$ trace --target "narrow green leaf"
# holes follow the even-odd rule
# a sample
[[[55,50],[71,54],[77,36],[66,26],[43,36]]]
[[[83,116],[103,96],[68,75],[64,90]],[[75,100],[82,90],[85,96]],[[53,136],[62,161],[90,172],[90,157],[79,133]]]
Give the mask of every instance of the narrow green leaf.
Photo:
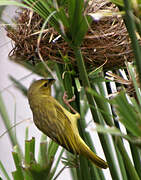
[[[7,132],[9,136],[11,143],[13,147],[16,145],[18,146],[21,157],[22,157],[22,152],[18,142],[15,136],[15,135],[11,129],[12,126],[8,115],[7,110],[2,98],[1,93],[0,94],[0,114],[4,123],[5,126],[7,130]]]
[[[115,4],[120,6],[124,6],[123,0],[109,0],[113,3],[115,3]]]
[[[77,31],[75,35],[74,45],[77,46],[81,46],[82,43],[85,35],[88,30],[88,22],[90,25],[91,21],[91,18],[88,16],[85,17],[84,15],[79,25],[79,29]]]
[[[4,6],[6,6],[10,5],[23,7],[24,8],[28,8],[28,9],[30,8],[26,5],[22,3],[16,1],[8,0],[0,0],[0,6],[6,5]]]
[[[74,12],[72,9],[73,14],[70,16],[73,16],[72,21],[71,25],[70,23],[71,29],[70,29],[71,31],[72,41],[75,41],[76,38],[77,40],[76,35],[78,31],[80,34],[79,27],[82,20],[82,14],[84,6],[84,1],[82,0],[78,0],[76,1],[75,1],[75,5],[73,6],[74,8]],[[73,3],[74,5],[74,2],[72,2]]]
[[[10,80],[15,84],[16,88],[20,90],[24,96],[27,96],[27,88],[23,85],[17,80],[13,77],[14,76],[9,75]]]
[[[48,22],[63,36],[62,32],[61,32],[59,23],[55,13],[53,12],[57,12],[53,5],[53,2],[47,1],[46,0],[38,1],[36,3],[33,1],[25,0],[23,1],[27,4],[38,14],[45,20],[49,19],[49,21]]]
[[[0,168],[2,172],[6,179],[6,180],[10,180],[10,178],[6,170],[1,161],[0,162]]]
[[[53,159],[59,147],[59,145],[55,142],[51,140],[48,147],[48,152],[47,156],[49,161]]]
[[[0,9],[0,19],[1,21],[1,17],[3,12],[5,8],[5,6],[1,6]]]
[[[139,124],[140,120],[138,120],[141,116],[137,114],[135,108],[130,104],[129,103],[126,98],[125,93],[121,93],[114,99],[116,107],[116,108],[118,112],[120,119],[119,119],[132,134],[136,136],[141,136],[141,127],[140,129]]]
[[[129,72],[130,75],[135,89],[138,100],[140,107],[141,105],[141,94],[139,90],[139,84],[138,84],[135,76],[135,72],[132,71],[136,69],[133,69],[133,67],[129,62],[127,65]]]
[[[74,21],[73,20],[75,9],[75,0],[68,0],[67,2],[68,6],[68,10],[69,20],[70,28],[71,26],[71,25]]]
[[[54,179],[53,177],[53,180],[57,180],[60,174],[65,170],[66,166],[64,166],[55,177]]]
[[[78,92],[82,91],[81,90],[81,86],[80,82],[78,78],[75,78],[75,82],[77,89]]]
[[[93,94],[93,98],[94,97],[98,107],[98,109],[101,113],[104,119],[107,124],[107,125],[112,126],[113,126],[113,117],[111,108],[109,102],[108,98],[105,98],[109,95],[108,94],[106,87],[106,83],[104,82],[96,82],[92,81],[91,83],[93,84],[91,85],[93,89],[88,89],[88,92],[91,92]]]
[[[62,156],[64,152],[64,148],[63,148],[60,153],[59,155],[56,163],[50,174],[49,179],[49,180],[53,180],[51,179],[53,178],[55,174],[59,164],[61,160]]]
[[[64,8],[60,8],[57,14],[56,14],[61,21],[65,28],[68,28],[69,26],[69,24],[67,16]]]

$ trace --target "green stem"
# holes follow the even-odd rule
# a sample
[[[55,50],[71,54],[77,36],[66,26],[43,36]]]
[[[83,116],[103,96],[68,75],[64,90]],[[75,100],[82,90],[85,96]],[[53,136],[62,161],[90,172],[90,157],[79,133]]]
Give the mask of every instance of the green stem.
[[[97,180],[101,178],[99,177],[104,177],[103,174],[102,170],[97,168],[90,162],[89,161],[89,165],[91,176],[92,177],[95,179],[97,179]],[[85,142],[87,142],[87,144],[94,153],[96,153],[95,149],[94,148],[92,140],[89,133],[84,131],[83,130],[84,136],[83,134]],[[81,125],[82,129],[85,129],[86,128],[85,115],[87,113],[82,112],[84,111],[84,105],[82,108],[80,105],[81,117]],[[100,179],[103,180],[103,178]]]
[[[38,162],[41,166],[42,167],[46,167],[48,162],[47,161],[47,136],[44,134],[42,134],[40,143],[40,147],[38,157]]]
[[[25,164],[29,165],[35,158],[35,138],[30,139],[32,140],[26,140],[25,143]]]
[[[118,160],[120,169],[121,170],[122,178],[124,180],[129,180],[127,176],[128,176],[128,171],[126,174],[125,164],[124,163],[124,159],[123,159],[118,147],[116,143],[114,144],[115,146],[115,148]]]
[[[95,108],[91,108],[94,107],[95,107],[95,105],[93,97],[90,93],[87,92],[87,88],[91,88],[91,87],[88,77],[85,66],[81,52],[80,48],[79,47],[75,47],[77,48],[74,48],[75,55],[77,62],[78,65],[77,65],[79,69],[80,77],[80,78],[82,81],[83,87],[85,88],[85,92],[87,97],[87,99],[89,103],[92,115],[93,115],[94,121],[97,121],[96,112]]]
[[[129,35],[130,36],[133,50],[136,62],[137,69],[139,74],[140,81],[141,83],[141,61],[140,59],[141,55],[141,51],[139,43],[137,39],[136,32],[136,26],[133,18],[133,14],[131,6],[131,1],[127,0],[124,0],[124,8],[126,13],[124,18],[125,20],[125,22]]]
[[[105,121],[107,125],[112,126],[114,125],[113,117],[111,107],[108,102],[102,100],[104,99],[100,98],[102,99],[98,98],[100,97],[94,96],[94,98],[99,109],[100,108],[102,110],[101,113],[104,118]],[[92,82],[93,84],[91,85],[93,90],[104,97],[107,97],[108,95],[107,88],[105,88],[106,86],[107,85],[103,82],[96,82],[98,83]],[[96,87],[97,85],[98,90],[97,92]]]
[[[73,89],[74,87],[74,91],[76,98],[75,102],[72,102],[71,104],[73,108],[79,112],[80,112],[80,101],[79,94],[76,89],[75,84],[71,75],[68,71],[69,71],[69,69],[65,69],[63,65],[56,65],[58,66],[57,71],[58,69],[58,76],[61,77],[62,77],[63,74],[63,81],[62,79],[63,85],[63,86],[68,95],[68,96],[70,99],[73,95]],[[86,175],[87,179],[90,175],[89,176],[90,172],[88,165],[88,159],[86,162],[86,159],[80,158],[81,159],[80,162],[80,168],[77,168],[76,170],[77,174],[77,178],[80,180],[85,180],[82,178]],[[78,126],[80,131],[79,131],[81,136],[84,138],[85,137],[84,130],[81,126],[80,119],[78,122]]]
[[[82,81],[83,87],[84,87],[87,98],[90,108],[93,118],[95,122],[100,123],[102,122],[100,117],[97,112],[93,95],[87,92],[87,88],[91,88],[91,86],[88,77],[87,73],[83,59],[80,48],[79,47],[75,47],[74,50],[78,68],[79,68],[80,78]],[[106,135],[99,134],[100,140],[105,154],[106,158],[108,161],[111,174],[113,179],[120,179],[120,176],[115,164],[115,159],[113,154],[109,137]]]
[[[127,153],[120,138],[117,140],[117,141],[119,149],[121,153],[124,160],[126,169],[129,174],[131,178],[132,179],[136,180],[140,180],[140,179],[130,159],[131,158],[129,158]]]
[[[35,148],[34,150],[35,146],[35,138],[30,139],[32,140],[26,140],[25,143],[25,165],[27,170],[29,166],[30,166],[31,162],[35,160]],[[26,171],[25,172],[25,179],[28,180],[33,180],[32,176],[29,172],[28,170]]]
[[[19,161],[18,153],[14,152],[12,152],[13,157],[16,168],[16,169],[15,173],[12,174],[15,174],[17,179],[24,180],[24,177],[22,167],[20,159]]]
[[[136,170],[141,180],[141,159],[140,155],[139,150],[136,146],[131,143],[130,144],[131,151],[133,159],[133,160],[135,167]]]
[[[141,28],[140,19],[135,16],[134,16],[136,27],[141,38]]]
[[[56,180],[59,176],[65,169],[67,166],[65,165],[59,172],[55,177],[53,180]]]
[[[83,156],[80,155],[80,164],[81,176],[82,180],[86,180],[87,178],[87,180],[91,180],[90,171],[88,164],[89,163],[87,159]]]

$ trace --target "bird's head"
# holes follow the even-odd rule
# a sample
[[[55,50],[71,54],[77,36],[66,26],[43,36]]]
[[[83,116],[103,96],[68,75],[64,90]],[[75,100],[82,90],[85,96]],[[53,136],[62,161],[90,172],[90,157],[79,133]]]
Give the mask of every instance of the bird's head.
[[[32,83],[28,91],[28,97],[32,95],[51,95],[51,86],[55,81],[55,79],[40,79],[42,80],[38,80]]]

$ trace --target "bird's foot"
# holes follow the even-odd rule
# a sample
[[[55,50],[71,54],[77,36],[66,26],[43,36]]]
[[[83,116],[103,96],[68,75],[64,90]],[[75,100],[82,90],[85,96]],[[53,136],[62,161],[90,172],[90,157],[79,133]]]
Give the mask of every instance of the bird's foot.
[[[64,103],[71,109],[72,113],[73,111],[76,115],[77,111],[70,105],[70,101],[71,102],[75,101],[75,94],[71,99],[67,99],[68,97],[67,93],[65,92],[64,91],[63,99]]]
[[[68,99],[68,96],[66,92],[64,92],[63,99],[63,100],[66,105],[71,102],[75,101],[75,95],[70,99]]]

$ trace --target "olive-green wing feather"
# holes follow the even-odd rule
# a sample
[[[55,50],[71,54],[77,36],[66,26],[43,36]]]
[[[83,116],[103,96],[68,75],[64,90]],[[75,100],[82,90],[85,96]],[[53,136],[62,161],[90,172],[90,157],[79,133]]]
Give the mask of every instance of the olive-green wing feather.
[[[75,135],[72,129],[72,123],[68,116],[65,113],[63,109],[65,109],[52,97],[48,97],[50,98],[44,98],[46,99],[42,100],[42,109],[40,114],[38,111],[38,119],[40,119],[36,121],[40,121],[39,125],[36,124],[41,131],[42,131],[48,136],[59,144],[64,147],[71,152],[75,152],[75,147],[76,145],[74,141],[75,137]],[[37,115],[33,116],[35,117],[34,119],[36,122],[35,118],[37,118]],[[41,107],[37,108],[40,109],[41,109]]]

